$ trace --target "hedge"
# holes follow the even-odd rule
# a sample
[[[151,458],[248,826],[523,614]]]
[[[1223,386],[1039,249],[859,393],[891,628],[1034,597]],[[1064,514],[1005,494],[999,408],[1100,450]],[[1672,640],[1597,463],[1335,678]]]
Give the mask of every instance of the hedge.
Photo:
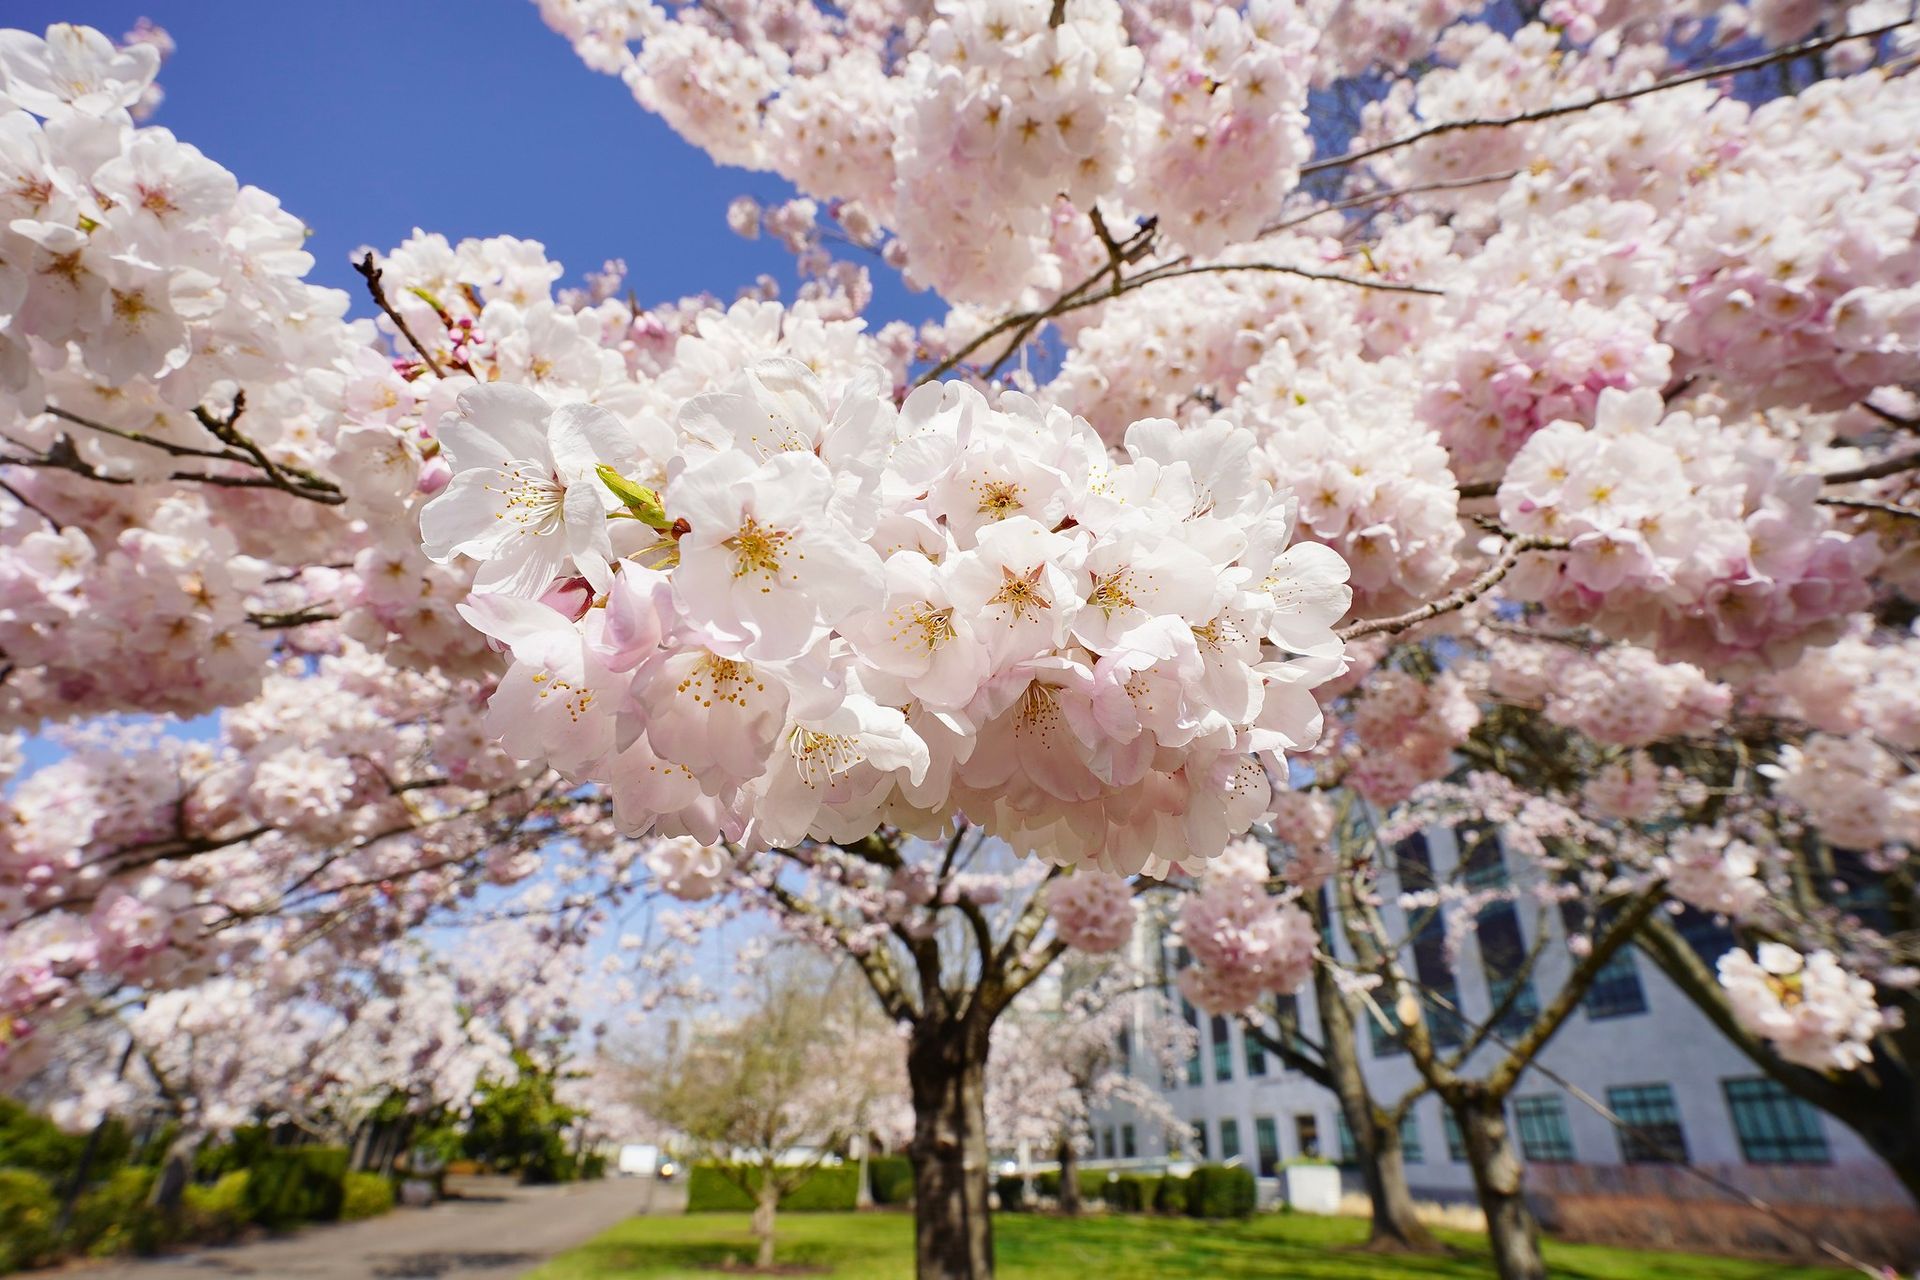
[[[912,1200],[914,1187],[912,1166],[908,1158],[901,1156],[876,1156],[869,1159],[869,1184],[872,1197],[876,1204],[890,1206],[906,1205]]]
[[[245,1199],[249,1175],[245,1169],[224,1174],[215,1183],[188,1185],[183,1192],[183,1209],[185,1216],[185,1235],[191,1239],[213,1243],[231,1242],[249,1223]]]
[[[1153,1204],[1154,1211],[1163,1214],[1183,1215],[1187,1213],[1188,1195],[1188,1178],[1180,1175],[1169,1174],[1161,1178],[1155,1189]]]
[[[395,1203],[395,1193],[392,1181],[381,1174],[362,1172],[350,1172],[345,1175],[339,1218],[344,1221],[354,1221],[380,1216],[392,1210]]]
[[[1103,1198],[1108,1176],[1105,1170],[1081,1169],[1076,1172],[1082,1202]],[[1033,1180],[1036,1194],[1044,1197],[1058,1199],[1060,1186],[1060,1175],[1058,1170],[1047,1170],[1035,1174]]]
[[[78,1200],[69,1238],[62,1242],[66,1247],[80,1249],[92,1256],[102,1257],[128,1253],[151,1253],[178,1235],[180,1223],[169,1221],[149,1203],[156,1174],[153,1169],[135,1166],[116,1169],[102,1182],[84,1192]]]
[[[1244,1218],[1252,1216],[1257,1204],[1257,1187],[1253,1173],[1243,1166],[1203,1165],[1194,1169],[1188,1180],[1187,1195],[1187,1213],[1195,1218]]]
[[[1001,1211],[1012,1212],[1022,1211],[1028,1207],[1025,1202],[1026,1183],[1019,1175],[1004,1175],[995,1179],[994,1187]]]
[[[854,1165],[817,1166],[797,1188],[780,1198],[779,1210],[804,1212],[815,1211],[840,1212],[854,1209],[857,1197],[858,1169]],[[718,1164],[695,1164],[689,1174],[687,1212],[748,1211],[754,1207],[753,1197],[724,1174]],[[760,1170],[745,1170],[747,1187],[758,1188],[760,1181]]]
[[[306,1221],[328,1221],[340,1218],[349,1154],[344,1148],[308,1147],[269,1150],[256,1157],[243,1195],[249,1220],[272,1229],[285,1229]]]
[[[58,1207],[54,1194],[44,1178],[27,1170],[0,1169],[0,1274],[20,1269],[47,1259],[52,1252]]]
[[[1141,1213],[1153,1209],[1158,1185],[1162,1179],[1159,1175],[1122,1172],[1104,1182],[1099,1195],[1111,1211],[1126,1213]]]

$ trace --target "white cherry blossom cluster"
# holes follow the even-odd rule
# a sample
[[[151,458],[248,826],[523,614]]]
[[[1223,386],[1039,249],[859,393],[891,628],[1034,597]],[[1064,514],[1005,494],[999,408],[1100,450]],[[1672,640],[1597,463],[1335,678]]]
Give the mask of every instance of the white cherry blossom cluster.
[[[1267,861],[1264,850],[1250,840],[1252,857],[1231,857],[1204,873],[1198,890],[1182,903],[1178,924],[1179,938],[1193,960],[1178,976],[1181,991],[1195,1006],[1210,1013],[1235,1012],[1249,1008],[1267,994],[1291,994],[1310,980],[1320,941],[1309,915],[1293,901],[1271,895],[1266,889]]]
[[[1348,608],[1345,564],[1321,545],[1291,542],[1291,503],[1250,475],[1251,436],[1223,421],[1184,432],[1163,421],[1135,424],[1117,460],[1085,423],[1009,392],[996,408],[964,384],[923,386],[897,410],[875,381],[854,381],[834,397],[804,365],[776,359],[746,370],[724,391],[686,401],[673,425],[578,404],[554,408],[531,390],[476,387],[439,433],[455,476],[421,516],[428,553],[477,561],[476,591],[464,614],[512,653],[513,665],[490,701],[489,722],[513,754],[608,786],[629,830],[768,842],[859,838],[880,822],[934,831],[956,810],[1021,851],[1131,875],[1171,848],[1204,860],[1267,811],[1270,767],[1317,739],[1321,716],[1309,690],[1340,669],[1332,625]],[[577,575],[586,591],[555,594]]]
[[[1911,771],[1890,751],[1866,732],[1843,736],[1815,732],[1799,746],[1783,746],[1777,763],[1763,767],[1774,776],[1774,792],[1798,805],[1824,837],[1842,848],[1869,850],[1890,844],[1912,847],[1920,843],[1920,775]]]
[[[1779,440],[1706,418],[1666,412],[1657,392],[1602,392],[1592,428],[1559,420],[1529,440],[1506,473],[1497,495],[1503,524],[1520,533],[1565,540],[1565,555],[1529,555],[1503,586],[1514,599],[1543,602],[1554,617],[1648,645],[1663,659],[1692,661],[1708,669],[1788,663],[1808,645],[1838,637],[1847,618],[1870,600],[1869,575],[1879,559],[1874,542],[1838,531],[1828,510],[1817,505],[1819,477],[1792,471]]]
[[[1666,738],[1709,733],[1723,723],[1733,703],[1732,689],[1708,679],[1699,668],[1687,663],[1661,663],[1647,650],[1631,646],[1611,646],[1590,657],[1552,662],[1552,680],[1544,698],[1547,719],[1578,730],[1598,743],[1636,748]]]
[[[1095,955],[1117,952],[1131,942],[1138,916],[1132,889],[1123,878],[1086,871],[1051,880],[1045,894],[1057,935],[1075,948]]]
[[[1768,1042],[1783,1060],[1820,1071],[1851,1070],[1872,1061],[1871,1040],[1888,1024],[1871,983],[1846,971],[1831,951],[1819,950],[1804,954],[1780,943],[1762,942],[1753,954],[1735,948],[1718,961],[1718,974],[1741,1025]]]

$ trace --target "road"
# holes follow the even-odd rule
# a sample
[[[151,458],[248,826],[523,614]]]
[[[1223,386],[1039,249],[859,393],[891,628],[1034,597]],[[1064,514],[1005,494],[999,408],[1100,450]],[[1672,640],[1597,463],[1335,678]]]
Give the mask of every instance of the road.
[[[516,1280],[553,1255],[589,1239],[627,1217],[646,1212],[679,1212],[684,1206],[683,1186],[661,1186],[648,1179],[612,1179],[553,1187],[488,1186],[477,1198],[450,1200],[425,1210],[399,1208],[380,1218],[355,1223],[309,1227],[293,1235],[151,1259],[134,1259],[79,1266],[59,1274],[79,1280],[224,1280],[246,1276],[260,1280]]]

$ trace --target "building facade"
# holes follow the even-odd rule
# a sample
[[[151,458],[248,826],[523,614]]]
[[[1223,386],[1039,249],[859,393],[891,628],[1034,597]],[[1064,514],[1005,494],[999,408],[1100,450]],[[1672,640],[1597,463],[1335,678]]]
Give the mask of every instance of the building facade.
[[[1904,1204],[1896,1182],[1854,1132],[1784,1091],[1723,1037],[1658,969],[1629,946],[1618,955],[1536,1061],[1626,1121],[1623,1128],[1539,1069],[1529,1069],[1509,1100],[1508,1115],[1516,1147],[1530,1165],[1632,1166],[1686,1162],[1740,1182],[1778,1185],[1780,1171],[1818,1198],[1859,1194],[1869,1186]],[[1162,929],[1145,924],[1136,940],[1137,959],[1160,979],[1199,1037],[1199,1048],[1174,1079],[1156,1082],[1187,1125],[1181,1134],[1148,1133],[1124,1108],[1093,1118],[1094,1159],[1152,1163],[1185,1159],[1243,1162],[1267,1178],[1289,1158],[1350,1156],[1352,1139],[1333,1095],[1247,1038],[1235,1018],[1203,1015],[1183,1000],[1171,980],[1180,963]],[[1435,829],[1395,850],[1402,888],[1465,882],[1496,890],[1467,920],[1447,917],[1457,906],[1423,912],[1412,922],[1391,902],[1386,908],[1394,926],[1408,931],[1410,960],[1422,983],[1476,1026],[1506,999],[1542,929],[1552,931],[1527,984],[1511,1001],[1511,1025],[1522,1028],[1554,993],[1571,962],[1560,917],[1524,895],[1496,896],[1506,858],[1495,840],[1474,840],[1464,857],[1453,832]],[[1472,1198],[1474,1189],[1453,1119],[1437,1098],[1427,1093],[1409,1109],[1403,1129],[1409,1183],[1416,1197],[1446,1202]],[[1422,1084],[1418,1073],[1378,1009],[1362,1012],[1362,1066],[1376,1098],[1389,1105]],[[1710,960],[1733,943],[1729,935],[1704,916],[1680,922],[1697,949]],[[1318,1041],[1319,1023],[1310,988],[1293,998],[1302,1036]],[[1443,1006],[1427,1011],[1438,1040],[1451,1034]],[[1485,1046],[1468,1063],[1469,1072],[1499,1051]],[[1343,937],[1325,940],[1346,955]]]

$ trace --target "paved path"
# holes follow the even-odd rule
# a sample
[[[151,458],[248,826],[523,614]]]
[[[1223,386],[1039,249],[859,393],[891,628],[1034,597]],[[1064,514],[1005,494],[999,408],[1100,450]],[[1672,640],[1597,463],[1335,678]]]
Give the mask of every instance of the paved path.
[[[290,1236],[166,1257],[82,1266],[65,1273],[75,1280],[438,1280],[516,1280],[553,1255],[585,1241],[632,1215],[649,1212],[679,1212],[684,1206],[684,1188],[647,1179],[614,1179],[552,1187],[489,1187],[486,1199],[449,1200],[426,1210],[399,1208],[380,1218],[349,1224],[310,1227]]]

